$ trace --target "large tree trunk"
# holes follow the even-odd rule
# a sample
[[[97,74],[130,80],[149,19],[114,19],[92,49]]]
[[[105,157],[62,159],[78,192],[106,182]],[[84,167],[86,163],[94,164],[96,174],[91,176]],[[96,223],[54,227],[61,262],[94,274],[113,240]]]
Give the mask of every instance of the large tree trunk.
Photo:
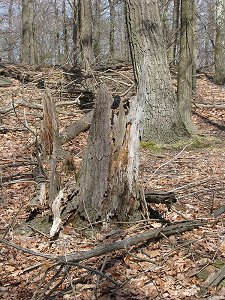
[[[181,25],[180,48],[179,64],[178,75],[178,92],[177,92],[180,114],[181,112],[182,119],[189,131],[189,132],[193,133],[195,132],[193,124],[191,118],[191,107],[193,88],[193,69],[194,47],[193,27],[194,5],[194,0],[185,1],[187,0],[182,0],[181,5]]]
[[[85,220],[90,223],[100,220],[104,221],[114,217],[118,220],[127,220],[135,211],[139,205],[138,198],[138,185],[137,181],[138,177],[139,161],[139,146],[141,131],[141,124],[143,117],[143,105],[141,102],[142,97],[133,97],[130,110],[127,114],[121,102],[117,113],[111,109],[112,102],[112,98],[105,85],[101,85],[98,95],[89,134],[86,151],[81,165],[80,174],[76,184],[72,180],[59,194],[53,204],[54,220],[53,226],[51,232],[52,237],[58,230],[61,222],[66,222],[71,215],[77,220],[80,219]]]
[[[145,118],[143,139],[155,142],[165,143],[173,142],[183,138],[189,136],[180,115],[173,88],[167,60],[162,28],[157,1],[153,0],[145,0],[141,1],[131,0],[125,0],[126,8],[127,24],[131,50],[131,54],[133,63],[135,77],[138,87],[142,77],[143,81],[143,96],[145,100]]]
[[[225,0],[217,0],[217,6],[216,10],[217,14],[216,19],[216,35],[215,54],[215,74],[214,81],[219,84],[224,84],[225,82]]]

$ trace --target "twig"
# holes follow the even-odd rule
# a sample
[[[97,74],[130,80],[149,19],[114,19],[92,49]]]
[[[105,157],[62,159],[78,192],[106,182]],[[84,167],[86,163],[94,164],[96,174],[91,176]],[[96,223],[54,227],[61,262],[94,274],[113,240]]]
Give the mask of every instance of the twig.
[[[58,258],[57,257],[49,254],[45,254],[40,252],[36,252],[27,248],[23,247],[22,247],[11,242],[1,238],[0,241],[0,243],[2,243],[16,249],[25,253],[30,254],[36,256],[42,257],[48,259],[54,260]]]
[[[181,155],[184,150],[193,143],[189,143],[191,144],[184,145],[186,146],[177,154],[171,159],[158,167],[151,176],[149,180],[150,181],[158,171],[160,169],[173,161],[180,155]]]
[[[33,227],[29,225],[28,226],[29,228],[38,233],[48,238],[50,237],[46,234]]]
[[[95,274],[105,278],[109,281],[113,283],[116,286],[120,285],[110,277],[99,270],[93,269],[87,266],[85,266],[79,263],[75,262],[68,262],[65,264],[72,265],[76,266],[82,269],[85,269]]]

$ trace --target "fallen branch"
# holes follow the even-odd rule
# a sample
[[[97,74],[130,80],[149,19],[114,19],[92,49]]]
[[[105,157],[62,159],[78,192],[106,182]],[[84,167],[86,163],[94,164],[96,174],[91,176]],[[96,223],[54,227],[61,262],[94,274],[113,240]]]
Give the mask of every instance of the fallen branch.
[[[27,107],[31,109],[34,109],[43,110],[43,105],[41,104],[34,103],[30,103],[20,99],[20,100],[15,101],[15,105],[14,103],[15,108],[19,106],[23,106]],[[62,106],[78,104],[80,96],[78,96],[76,100],[72,101],[60,101],[56,102],[55,106]],[[7,107],[1,110],[0,109],[0,114],[6,114],[14,110],[13,105],[11,105]]]
[[[89,259],[93,257],[97,257],[105,254],[123,249],[127,249],[128,247],[149,241],[162,238],[162,237],[169,236],[175,234],[180,233],[194,229],[210,223],[206,220],[199,219],[201,220],[187,221],[174,224],[164,227],[150,230],[144,233],[138,234],[132,237],[119,241],[111,243],[98,246],[90,250],[84,251],[75,252],[67,255],[60,256],[56,256],[33,251],[29,249],[14,244],[9,241],[0,238],[0,242],[16,249],[22,252],[52,260],[59,264],[76,263]]]
[[[209,104],[195,103],[194,105],[198,108],[207,108],[214,109],[212,108],[220,110],[225,110],[225,105],[223,104]]]
[[[207,280],[207,282],[205,282],[203,286],[205,290],[206,289],[207,289],[214,286],[218,286],[220,283],[225,277],[225,266],[223,266],[219,271],[214,274],[211,279]]]

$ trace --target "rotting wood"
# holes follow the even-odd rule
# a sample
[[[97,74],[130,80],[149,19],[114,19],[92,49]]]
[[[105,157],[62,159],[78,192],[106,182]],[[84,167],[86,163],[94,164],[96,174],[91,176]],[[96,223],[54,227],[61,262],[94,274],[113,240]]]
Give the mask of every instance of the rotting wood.
[[[145,192],[145,196],[146,202],[151,203],[162,204],[171,205],[177,202],[177,200],[174,192],[170,192],[154,191],[148,191],[150,192]]]
[[[60,149],[61,147],[59,139],[58,121],[58,117],[56,111],[56,107],[51,95],[50,90],[47,89],[45,96],[43,100],[43,119],[42,138],[45,154],[46,155],[51,157],[50,162],[49,186],[49,204],[51,204],[53,200],[56,196],[60,187],[59,178],[57,171],[57,164],[59,156]]]
[[[95,222],[100,218],[107,219],[113,217],[121,221],[128,219],[140,205],[138,198],[139,191],[138,182],[139,154],[139,147],[143,115],[143,108],[142,104],[138,103],[138,99],[143,99],[143,97],[133,97],[130,108],[129,113],[126,112],[121,101],[118,111],[114,112],[111,108],[112,102],[112,98],[108,91],[107,87],[103,83],[100,87],[94,111],[88,139],[87,146],[81,166],[79,179],[73,191],[76,194],[72,196],[67,192],[66,188],[61,191],[53,204],[56,212],[57,210],[57,222],[53,222],[53,226],[51,232],[51,236],[54,236],[59,228],[59,224],[64,224],[72,216],[81,218],[86,220],[90,223]],[[63,205],[62,207],[56,205]]]

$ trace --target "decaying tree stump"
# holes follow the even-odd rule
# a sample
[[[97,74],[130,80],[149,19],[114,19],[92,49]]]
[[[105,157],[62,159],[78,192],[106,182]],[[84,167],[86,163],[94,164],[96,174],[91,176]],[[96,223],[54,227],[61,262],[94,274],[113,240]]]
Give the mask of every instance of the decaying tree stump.
[[[139,191],[138,182],[139,156],[139,146],[142,127],[143,115],[143,106],[142,101],[143,97],[134,97],[131,102],[129,113],[125,110],[122,102],[117,110],[111,110],[112,98],[108,91],[107,86],[103,84],[100,87],[95,106],[86,149],[80,170],[80,174],[77,182],[72,181],[62,190],[61,190],[53,203],[52,208],[54,216],[53,224],[50,235],[53,236],[59,230],[60,224],[65,222],[71,217],[86,220],[91,223],[101,220],[107,220],[114,217],[118,220],[127,220],[135,211],[139,206]]]

